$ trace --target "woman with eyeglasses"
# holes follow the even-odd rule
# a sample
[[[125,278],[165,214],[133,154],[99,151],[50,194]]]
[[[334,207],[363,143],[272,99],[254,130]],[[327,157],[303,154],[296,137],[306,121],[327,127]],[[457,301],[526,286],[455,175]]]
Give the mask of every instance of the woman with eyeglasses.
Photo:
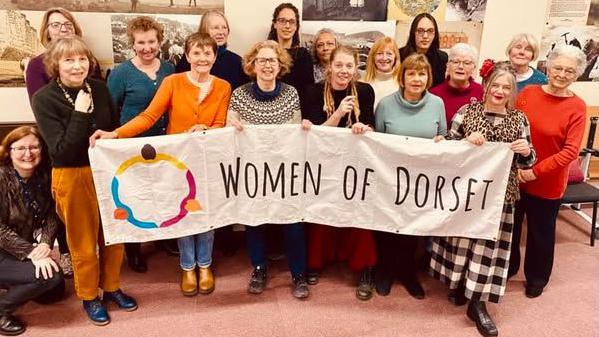
[[[246,84],[236,89],[232,95],[228,113],[227,124],[235,126],[241,132],[244,124],[299,124],[301,120],[299,97],[295,88],[280,80],[291,68],[291,60],[288,53],[275,41],[268,40],[254,45],[244,57],[244,69],[247,75],[252,78],[252,82]],[[282,228],[288,263],[292,279],[292,294],[295,298],[302,299],[309,297],[309,289],[305,280],[306,262],[306,250],[303,223],[275,225]],[[264,225],[254,227],[246,225],[246,235],[248,251],[253,268],[248,286],[248,292],[252,294],[260,294],[265,290],[268,278],[267,274],[266,237],[266,229]]]
[[[298,92],[301,101],[304,99],[304,94],[307,87],[315,82],[314,77],[313,63],[309,51],[305,48],[300,46],[300,18],[298,9],[292,3],[282,3],[275,8],[273,15],[271,27],[267,39],[275,41],[288,52],[292,59],[290,71],[282,77],[282,81],[294,87]]]
[[[447,126],[449,128],[454,115],[462,106],[482,100],[483,94],[483,86],[475,82],[472,76],[476,67],[477,53],[473,46],[462,43],[458,43],[449,50],[449,59],[447,67],[447,76],[445,81],[429,89],[430,93],[440,97],[444,102]]]
[[[435,86],[444,81],[446,72],[446,67],[448,59],[448,55],[444,51],[440,50],[439,31],[437,23],[434,17],[427,13],[421,13],[414,18],[411,24],[408,40],[405,46],[400,49],[400,54],[402,61],[410,55],[414,53],[424,54],[429,64],[431,65],[433,78],[432,85]]]
[[[42,303],[49,303],[62,299],[64,292],[64,280],[57,265],[52,258],[51,253],[59,222],[50,188],[50,170],[49,159],[40,134],[35,127],[23,126],[12,130],[3,140],[0,147],[0,221],[0,284],[7,287],[6,292],[0,292],[0,335],[16,336],[24,332],[26,328],[25,324],[13,315],[16,310],[28,301],[33,299]],[[38,240],[36,232],[41,234]]]
[[[528,33],[522,33],[514,36],[506,48],[506,53],[512,66],[515,69],[518,91],[522,90],[525,86],[533,84],[541,85],[546,84],[548,80],[546,75],[530,66],[530,63],[537,59],[539,52],[539,44],[533,35]]]
[[[397,45],[393,39],[389,37],[381,37],[375,42],[370,51],[367,60],[366,72],[361,81],[368,83],[372,86],[375,93],[374,110],[382,98],[396,92],[399,88],[398,76],[400,68],[400,58]]]
[[[333,30],[327,28],[323,28],[316,33],[313,38],[312,51],[314,62],[314,78],[316,83],[323,81],[325,78],[326,72],[330,59],[331,52],[336,48],[337,44],[335,33]]]
[[[48,48],[51,43],[63,37],[76,36],[82,37],[83,32],[75,18],[70,12],[63,8],[57,7],[49,9],[45,12],[41,22],[39,35],[41,43],[44,47]],[[26,68],[26,85],[28,94],[30,101],[36,92],[51,81],[51,79],[46,72],[43,60],[45,52],[31,59]],[[90,76],[95,78],[102,79],[100,68],[96,59],[94,68],[90,70]],[[59,233],[59,246],[62,240]]]
[[[528,85],[518,95],[516,106],[524,112],[530,121],[532,140],[537,152],[538,159],[533,168],[519,171],[521,198],[516,207],[512,249],[508,276],[516,275],[520,266],[520,242],[523,218],[527,217],[527,230],[526,253],[524,261],[524,273],[526,280],[525,295],[530,298],[539,297],[548,283],[552,270],[554,255],[556,220],[561,202],[567,183],[569,165],[578,158],[586,120],[586,103],[569,88],[584,71],[587,63],[585,54],[578,48],[566,45],[561,45],[552,50],[547,59],[548,83],[543,85]]]

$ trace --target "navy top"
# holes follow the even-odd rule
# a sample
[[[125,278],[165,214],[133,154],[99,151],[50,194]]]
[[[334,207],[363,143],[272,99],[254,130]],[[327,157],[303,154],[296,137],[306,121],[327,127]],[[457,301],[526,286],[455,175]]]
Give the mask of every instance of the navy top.
[[[161,64],[156,74],[156,80],[151,79],[146,73],[139,70],[129,59],[113,69],[109,75],[107,84],[112,98],[115,105],[120,112],[120,125],[125,124],[147,108],[154,97],[164,78],[174,72],[174,68],[172,64],[164,60],[160,60]],[[148,136],[165,135],[167,122],[166,113],[148,130],[139,136]]]
[[[211,74],[228,82],[231,86],[233,90],[249,81],[249,79],[243,70],[241,57],[235,53],[230,51],[223,46],[219,46],[217,52],[217,58],[209,74]],[[182,57],[180,61],[176,64],[175,73],[181,73],[190,70],[190,65],[186,57]]]

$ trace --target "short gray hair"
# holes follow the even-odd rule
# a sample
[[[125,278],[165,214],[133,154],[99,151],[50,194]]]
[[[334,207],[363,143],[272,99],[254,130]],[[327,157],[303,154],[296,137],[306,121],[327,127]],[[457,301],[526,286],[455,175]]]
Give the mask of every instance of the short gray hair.
[[[466,56],[470,57],[472,61],[476,63],[477,62],[478,54],[476,48],[468,44],[464,43],[456,43],[448,52],[448,57],[450,60],[453,59],[458,56]]]
[[[549,54],[547,58],[547,69],[551,68],[555,59],[561,56],[571,58],[575,60],[577,65],[576,69],[577,73],[577,77],[580,77],[584,72],[587,66],[586,56],[581,49],[571,45],[559,45],[554,48]]]
[[[536,60],[539,55],[539,44],[536,38],[532,34],[526,33],[521,33],[515,35],[510,42],[507,47],[505,52],[508,57],[511,50],[518,42],[523,41],[527,43],[533,50],[532,61]]]

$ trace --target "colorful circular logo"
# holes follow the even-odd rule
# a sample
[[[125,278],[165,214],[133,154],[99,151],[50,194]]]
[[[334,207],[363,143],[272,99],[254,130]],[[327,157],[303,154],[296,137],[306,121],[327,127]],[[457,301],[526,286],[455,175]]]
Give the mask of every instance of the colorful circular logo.
[[[126,220],[133,225],[143,229],[163,228],[171,226],[179,222],[190,212],[196,212],[202,209],[199,202],[195,199],[196,195],[196,188],[194,176],[189,168],[182,162],[170,155],[162,153],[156,153],[156,151],[150,144],[145,144],[141,151],[141,155],[134,156],[124,161],[116,171],[112,181],[111,188],[112,195],[116,208],[113,215],[115,219],[122,220]],[[125,204],[121,199],[119,193],[119,177],[130,168],[136,165],[147,165],[156,163],[161,161],[168,163],[184,173],[188,184],[189,192],[179,203],[179,212],[168,219],[159,224],[154,222],[142,221],[136,218],[131,207]]]

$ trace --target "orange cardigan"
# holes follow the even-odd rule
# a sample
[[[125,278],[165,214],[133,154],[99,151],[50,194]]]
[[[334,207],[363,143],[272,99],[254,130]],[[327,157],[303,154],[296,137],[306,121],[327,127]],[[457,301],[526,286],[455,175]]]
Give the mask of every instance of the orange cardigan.
[[[186,132],[191,127],[196,124],[203,124],[211,128],[217,128],[225,126],[227,111],[231,94],[231,87],[229,83],[217,77],[213,77],[210,91],[202,102],[198,103],[200,88],[191,83],[186,73],[179,73],[168,76],[164,79],[156,94],[147,108],[137,116],[116,130],[119,138],[130,138],[142,133],[150,128],[168,110],[168,119],[167,134],[173,134]]]

